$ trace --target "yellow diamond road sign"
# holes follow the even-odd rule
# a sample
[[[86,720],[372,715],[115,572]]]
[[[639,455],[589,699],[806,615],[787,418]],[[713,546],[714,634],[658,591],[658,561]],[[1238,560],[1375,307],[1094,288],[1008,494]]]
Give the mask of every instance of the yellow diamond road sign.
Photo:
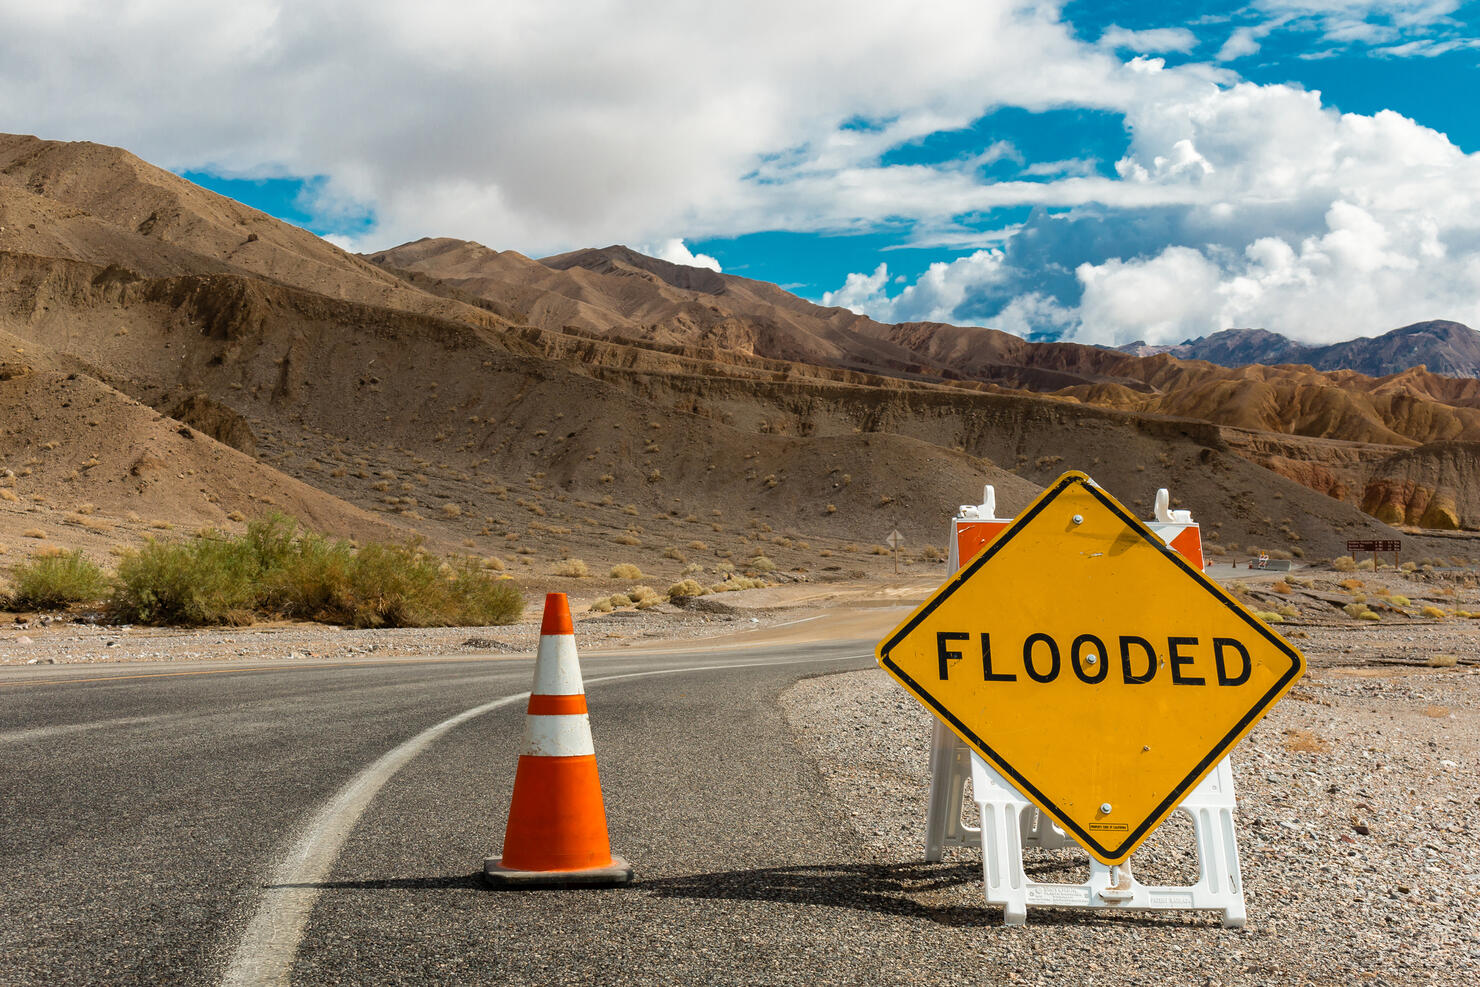
[[[1017,788],[1104,864],[1121,863],[1304,673],[1305,661],[1297,650],[1174,551],[1082,473],[1066,473],[878,646],[879,664]]]

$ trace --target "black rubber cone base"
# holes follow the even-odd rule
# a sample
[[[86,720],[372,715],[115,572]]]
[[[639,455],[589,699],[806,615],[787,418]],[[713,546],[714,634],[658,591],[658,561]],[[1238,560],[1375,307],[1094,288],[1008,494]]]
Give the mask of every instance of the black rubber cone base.
[[[518,870],[502,867],[501,858],[487,858],[484,867],[484,881],[492,887],[501,889],[524,888],[577,887],[620,885],[629,883],[634,879],[633,867],[623,858],[613,855],[610,866],[572,871],[530,871]]]

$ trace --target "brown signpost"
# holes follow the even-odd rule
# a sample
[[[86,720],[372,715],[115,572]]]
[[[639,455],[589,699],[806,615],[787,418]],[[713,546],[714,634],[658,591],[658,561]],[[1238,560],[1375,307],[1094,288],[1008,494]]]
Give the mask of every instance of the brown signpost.
[[[1346,544],[1347,551],[1355,554],[1359,552],[1372,552],[1374,557],[1374,568],[1378,563],[1378,552],[1392,552],[1394,556],[1394,567],[1398,566],[1401,547],[1401,541],[1394,539],[1390,540],[1349,540]]]

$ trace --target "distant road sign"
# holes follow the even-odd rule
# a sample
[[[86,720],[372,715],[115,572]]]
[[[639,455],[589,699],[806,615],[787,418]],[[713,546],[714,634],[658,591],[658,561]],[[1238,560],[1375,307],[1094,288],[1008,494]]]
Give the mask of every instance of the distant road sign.
[[[905,540],[903,535],[896,529],[886,538],[887,544],[893,549],[897,549]]]
[[[1347,552],[1401,552],[1401,540],[1351,540],[1346,543]]]
[[[1178,554],[1082,473],[1068,472],[877,647],[879,664],[1103,864],[1121,863],[1305,672],[1302,655]]]

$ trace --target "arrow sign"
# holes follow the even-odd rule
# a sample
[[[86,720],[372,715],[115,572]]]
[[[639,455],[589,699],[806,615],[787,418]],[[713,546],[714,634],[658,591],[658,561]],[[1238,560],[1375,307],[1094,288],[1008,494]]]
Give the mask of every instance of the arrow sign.
[[[1097,859],[1111,865],[1123,862],[1303,674],[1306,662],[1297,650],[1179,555],[1081,472],[1064,475],[877,647],[880,665]]]

